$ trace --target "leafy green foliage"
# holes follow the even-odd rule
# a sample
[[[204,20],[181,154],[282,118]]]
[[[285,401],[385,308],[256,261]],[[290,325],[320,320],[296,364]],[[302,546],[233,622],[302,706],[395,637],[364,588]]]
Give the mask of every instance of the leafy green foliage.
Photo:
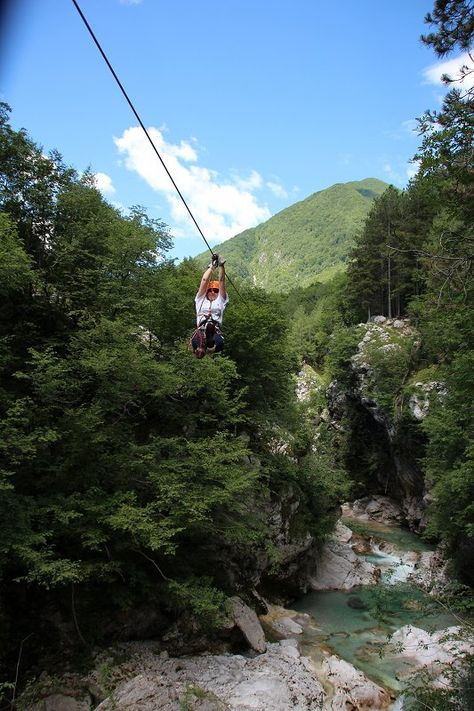
[[[446,392],[433,401],[432,412],[423,425],[428,436],[428,445],[425,463],[427,475],[434,483],[433,491],[435,499],[430,527],[432,531],[440,535],[446,540],[459,542],[462,537],[472,538],[474,534],[474,445],[472,440],[473,422],[471,403],[471,394],[474,390],[473,371],[474,359],[472,350],[457,356],[445,373]]]
[[[177,266],[165,258],[171,238],[165,225],[134,206],[126,216],[106,202],[94,186],[90,173],[79,177],[54,153],[46,158],[24,131],[16,132],[8,124],[8,108],[2,104],[0,114],[0,381],[0,513],[2,520],[0,558],[3,670],[14,665],[20,640],[29,638],[25,668],[56,649],[67,658],[71,646],[113,637],[120,629],[120,621],[147,606],[160,612],[167,624],[184,611],[209,630],[220,619],[224,596],[233,593],[236,583],[221,564],[223,550],[244,561],[271,544],[268,526],[259,504],[270,499],[275,466],[287,463],[295,487],[307,502],[301,515],[313,529],[327,528],[327,511],[337,505],[340,487],[329,463],[327,492],[324,465],[292,462],[287,454],[275,458],[272,452],[276,431],[297,433],[302,419],[296,404],[293,375],[299,365],[281,300],[258,289],[245,290],[245,302],[233,294],[225,320],[226,355],[197,361],[187,345],[195,324],[194,297],[201,275],[191,259]],[[319,501],[312,512],[312,498],[316,493]],[[245,585],[246,567],[238,584]]]
[[[363,230],[357,240],[351,255],[347,278],[347,294],[350,311],[354,320],[361,320],[376,315],[394,316],[399,317],[405,315],[409,300],[421,290],[421,277],[419,269],[420,256],[417,248],[424,240],[426,229],[422,216],[427,219],[429,212],[429,205],[420,210],[420,194],[401,193],[390,186],[381,197],[376,199],[368,216]]]
[[[209,626],[216,627],[224,620],[226,612],[226,598],[224,594],[213,587],[211,579],[205,578],[192,578],[182,582],[170,581],[168,587],[171,604],[176,605],[181,611],[191,611],[205,632],[209,630]]]
[[[401,392],[410,372],[413,368],[414,358],[417,351],[417,343],[413,334],[400,333],[394,329],[376,328],[368,326],[361,352],[357,356],[357,360],[362,361],[368,368],[363,388],[364,394],[376,402],[391,416],[395,419],[397,418]]]
[[[331,335],[328,354],[326,360],[326,366],[331,378],[335,379],[343,386],[348,388],[352,387],[353,379],[352,359],[357,351],[357,346],[362,336],[362,332],[361,328],[357,326],[349,328],[341,326],[334,330]]]
[[[472,153],[474,138],[472,90],[460,86],[447,94],[440,111],[426,112],[418,122],[422,141],[415,158],[420,166],[417,174],[403,193],[390,188],[375,201],[353,250],[347,273],[345,316],[352,323],[376,315],[411,317],[421,335],[421,347],[414,358],[408,341],[390,349],[376,344],[366,350],[369,371],[366,378],[367,395],[398,421],[398,428],[406,441],[396,443],[400,452],[412,442],[416,443],[426,482],[432,493],[428,534],[442,538],[449,546],[466,581],[473,583],[471,572],[474,527],[473,492],[473,434],[472,401],[474,397],[473,368],[473,243],[474,206]],[[427,20],[437,31],[423,39],[441,56],[454,48],[471,46],[473,36],[472,3],[440,0]],[[404,398],[408,391],[402,383],[421,379],[417,367],[425,373],[434,373],[428,415],[422,423],[423,437],[413,432],[408,413],[402,410]],[[332,337],[335,349],[329,351],[326,362],[333,375],[349,388],[351,384],[345,372],[351,356],[350,334],[342,326],[342,334],[336,329]],[[348,441],[354,444],[361,414],[353,411]],[[373,467],[384,470],[379,454],[375,453]],[[358,469],[353,456],[347,461]]]
[[[294,398],[293,382],[287,376],[296,370],[298,364],[294,352],[288,341],[288,324],[279,306],[277,299],[261,290],[245,290],[245,301],[237,300],[225,320],[226,351],[236,364],[239,374],[239,386],[245,389],[246,406],[259,420],[267,418],[272,413],[271,419],[275,418],[284,420]]]
[[[345,311],[344,294],[346,279],[345,274],[338,274],[326,283],[322,284],[318,282],[304,289],[293,290],[284,298],[283,305],[288,314],[289,329],[291,341],[298,355],[299,359],[318,368],[322,368],[330,347],[330,334],[339,326],[343,324]]]

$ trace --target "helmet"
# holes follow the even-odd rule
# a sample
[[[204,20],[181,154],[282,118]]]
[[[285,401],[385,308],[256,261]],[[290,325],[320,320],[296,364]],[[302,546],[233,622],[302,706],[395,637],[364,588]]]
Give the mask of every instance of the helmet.
[[[213,280],[214,281],[210,281],[209,284],[207,288],[207,290],[212,289],[218,289],[220,288],[220,284],[219,281]]]

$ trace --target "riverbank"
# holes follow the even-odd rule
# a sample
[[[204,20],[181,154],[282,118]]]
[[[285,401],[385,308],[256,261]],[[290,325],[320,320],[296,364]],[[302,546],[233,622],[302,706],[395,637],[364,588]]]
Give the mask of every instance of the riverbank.
[[[36,684],[34,695],[24,696],[21,707],[27,711],[146,711],[319,711],[391,711],[402,708],[401,694],[412,674],[424,668],[440,681],[445,665],[453,663],[459,655],[474,649],[448,613],[427,615],[429,592],[446,579],[445,566],[438,552],[392,521],[372,519],[365,512],[357,516],[353,508],[345,510],[344,523],[340,521],[332,538],[323,549],[313,581],[313,591],[295,602],[292,610],[268,604],[267,613],[259,617],[238,598],[233,599],[231,608],[250,649],[241,653],[200,654],[170,657],[156,641],[123,643],[118,648],[97,654],[93,670],[85,676],[70,674],[57,681],[45,676]]]

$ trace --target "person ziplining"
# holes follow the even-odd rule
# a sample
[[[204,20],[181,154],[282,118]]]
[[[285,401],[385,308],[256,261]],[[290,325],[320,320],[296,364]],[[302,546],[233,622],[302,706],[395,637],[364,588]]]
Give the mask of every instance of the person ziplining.
[[[226,289],[225,280],[225,259],[217,254],[213,254],[212,260],[204,272],[195,298],[196,318],[197,327],[191,338],[191,344],[196,358],[203,358],[206,354],[221,353],[224,347],[224,338],[221,330],[224,311],[229,300]],[[215,268],[219,269],[219,280],[211,280]]]

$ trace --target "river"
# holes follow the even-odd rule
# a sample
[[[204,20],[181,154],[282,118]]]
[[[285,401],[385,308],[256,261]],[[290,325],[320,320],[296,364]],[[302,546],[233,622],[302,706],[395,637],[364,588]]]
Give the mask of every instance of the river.
[[[419,554],[433,549],[413,533],[399,527],[364,521],[362,530],[359,521],[345,519],[344,523],[350,528],[363,534],[369,544],[361,556],[375,565],[380,571],[379,584],[355,588],[348,591],[321,591],[309,593],[292,605],[293,609],[310,614],[314,620],[304,631],[301,641],[301,652],[319,665],[328,654],[335,654],[354,665],[371,679],[397,696],[403,691],[405,679],[410,670],[409,661],[401,658],[395,662],[393,657],[383,656],[388,636],[407,623],[431,632],[456,624],[456,620],[450,615],[435,607],[436,603],[418,588],[406,582],[408,577],[415,567]],[[393,709],[402,707],[401,699],[394,704]]]

